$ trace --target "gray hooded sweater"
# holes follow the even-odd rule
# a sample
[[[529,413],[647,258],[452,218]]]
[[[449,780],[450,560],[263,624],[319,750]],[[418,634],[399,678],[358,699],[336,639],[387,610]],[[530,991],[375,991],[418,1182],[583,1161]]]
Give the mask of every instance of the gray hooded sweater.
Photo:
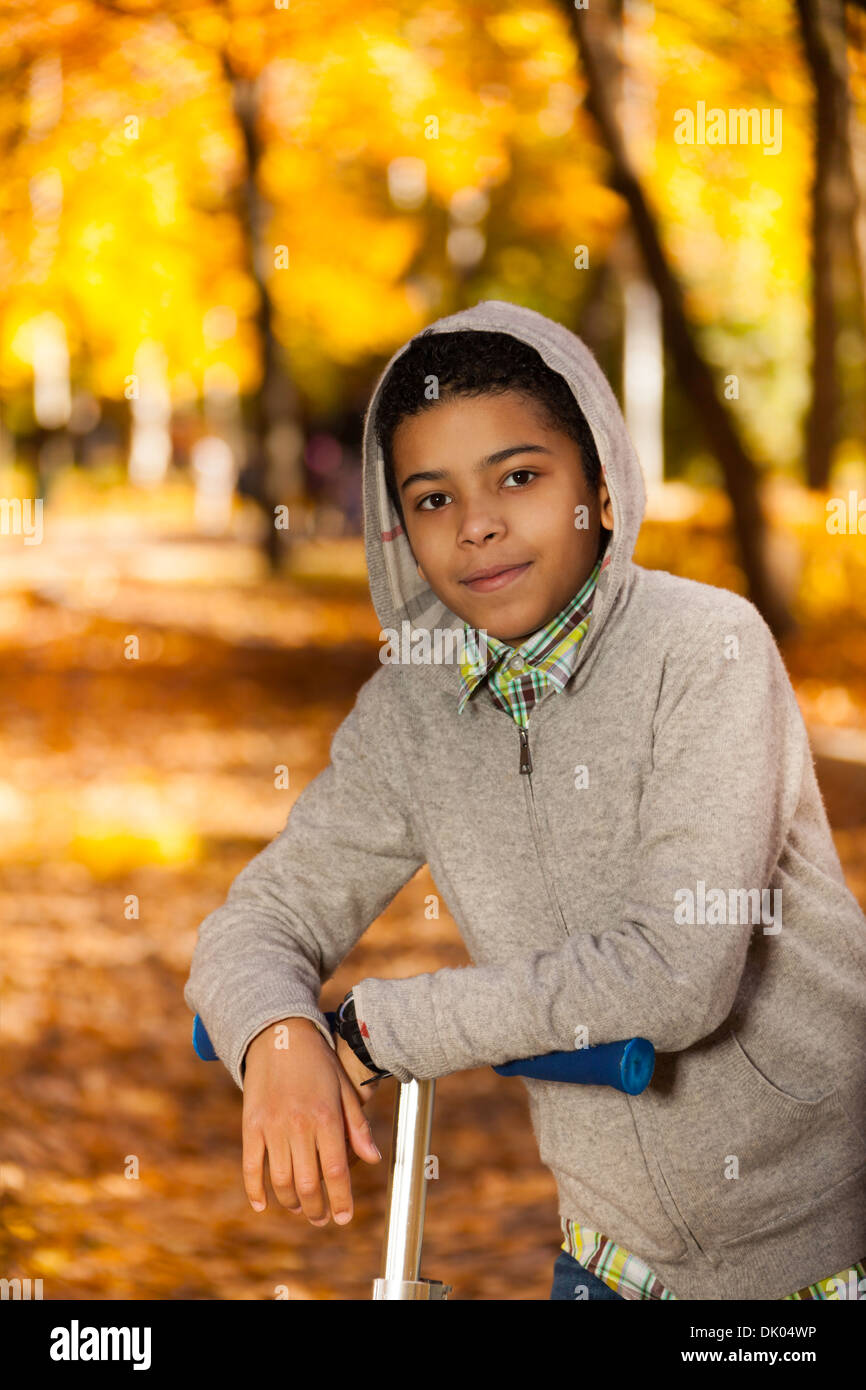
[[[490,300],[434,323],[433,330],[499,330],[524,340],[567,380],[593,431],[612,501],[614,528],[575,673],[564,690],[544,697],[530,718],[531,774],[520,773],[519,728],[481,692],[458,714],[459,665],[382,663],[333,737],[330,763],[296,800],[283,831],[234,879],[225,903],[202,922],[185,993],[239,1087],[246,1046],[268,1024],[289,1016],[310,1017],[331,1040],[319,992],[364,932],[425,861],[457,924],[473,964],[397,980],[365,979],[353,991],[374,1062],[404,1082],[630,1036],[648,1037],[657,1049],[656,1073],[644,1094],[522,1078],[541,1157],[558,1183],[559,1215],[592,1227],[643,1259],[679,1299],[778,1299],[866,1255],[866,917],[843,880],[799,708],[773,635],[753,604],[732,592],[637,566],[632,556],[646,501],[640,466],[612,389],[581,339],[532,309]],[[365,549],[372,597],[384,631],[463,629],[421,580],[387,491],[373,424],[380,392],[397,352],[377,382],[364,425]]]

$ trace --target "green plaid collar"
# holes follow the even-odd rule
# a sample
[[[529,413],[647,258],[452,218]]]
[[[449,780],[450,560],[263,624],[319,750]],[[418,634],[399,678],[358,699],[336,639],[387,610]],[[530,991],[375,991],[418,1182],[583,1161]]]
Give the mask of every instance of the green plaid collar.
[[[464,622],[464,658],[460,663],[460,690],[458,712],[462,712],[473,693],[486,678],[494,705],[510,714],[520,727],[527,728],[530,712],[550,688],[561,691],[574,673],[580,644],[587,630],[599,572],[604,561],[602,555],[581,588],[560,613],[516,648],[487,634],[486,645],[479,640],[479,631]]]

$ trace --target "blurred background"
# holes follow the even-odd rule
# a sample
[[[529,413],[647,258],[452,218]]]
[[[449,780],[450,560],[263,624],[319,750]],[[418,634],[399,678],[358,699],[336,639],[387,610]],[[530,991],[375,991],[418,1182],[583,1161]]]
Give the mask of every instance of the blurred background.
[[[352,1169],[356,1215],[349,1227],[316,1229],[276,1207],[252,1214],[240,1178],[241,1096],[225,1069],[195,1060],[182,991],[199,924],[250,857],[281,829],[296,795],[326,765],[331,735],[378,664],[378,623],[367,594],[360,502],[361,422],[374,380],[394,350],[434,318],[491,297],[529,305],[576,330],[594,350],[621,402],[645,473],[649,502],[635,560],[748,595],[773,626],[801,706],[848,885],[866,908],[866,5],[833,0],[607,2],[344,3],[340,0],[78,0],[41,6],[0,0],[0,916],[1,927],[0,1276],[42,1279],[44,1299],[266,1298],[367,1299],[379,1266],[394,1085],[386,1082],[368,1110],[385,1160]],[[547,1299],[559,1236],[554,1181],[537,1157],[522,1085],[483,1069],[438,1081],[423,1273],[455,1285],[454,1299]],[[397,977],[470,962],[443,901],[435,918],[424,905],[436,889],[426,869],[410,882],[322,991],[329,1009],[363,976]]]

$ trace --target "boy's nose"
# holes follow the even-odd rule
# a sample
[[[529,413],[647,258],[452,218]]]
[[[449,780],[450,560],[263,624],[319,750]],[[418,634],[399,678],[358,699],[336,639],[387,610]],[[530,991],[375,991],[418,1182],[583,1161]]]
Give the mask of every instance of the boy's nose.
[[[494,538],[505,530],[504,523],[493,515],[490,511],[481,507],[475,508],[467,507],[462,517],[458,531],[458,542],[462,540],[470,540],[477,544]]]

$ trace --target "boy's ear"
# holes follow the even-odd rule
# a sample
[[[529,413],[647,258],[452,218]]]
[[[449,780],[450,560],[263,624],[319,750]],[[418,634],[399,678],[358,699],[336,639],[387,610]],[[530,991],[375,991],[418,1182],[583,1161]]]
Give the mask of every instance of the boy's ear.
[[[600,518],[602,526],[611,531],[613,530],[613,520],[612,501],[606,483],[602,482],[599,488]]]

